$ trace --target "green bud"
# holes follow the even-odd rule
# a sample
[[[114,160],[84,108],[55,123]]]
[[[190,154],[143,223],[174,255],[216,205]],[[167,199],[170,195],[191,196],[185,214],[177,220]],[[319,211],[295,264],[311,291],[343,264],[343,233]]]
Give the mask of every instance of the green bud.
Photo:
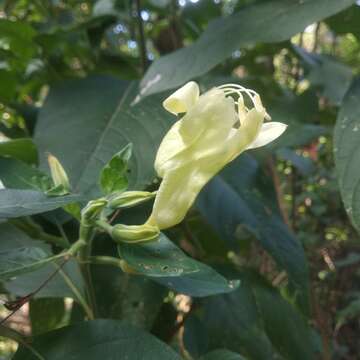
[[[51,173],[51,176],[54,184],[54,188],[61,188],[68,192],[70,191],[71,187],[70,188],[70,183],[67,175],[64,169],[58,159],[54,156],[50,154],[48,156],[48,162]]]
[[[90,201],[89,201],[87,205],[82,209],[81,214],[81,222],[84,223],[90,223],[96,220],[103,209],[107,204],[107,200],[103,198],[102,198],[94,200]]]
[[[160,233],[159,229],[155,226],[150,225],[146,224],[140,225],[128,225],[118,224],[113,226],[110,233],[111,236],[115,242],[136,243],[140,243],[154,240],[158,237]]]
[[[155,197],[156,192],[137,191],[126,191],[128,192],[115,193],[109,196],[108,199],[109,202],[108,205],[111,209],[115,209],[132,207],[149,200]]]

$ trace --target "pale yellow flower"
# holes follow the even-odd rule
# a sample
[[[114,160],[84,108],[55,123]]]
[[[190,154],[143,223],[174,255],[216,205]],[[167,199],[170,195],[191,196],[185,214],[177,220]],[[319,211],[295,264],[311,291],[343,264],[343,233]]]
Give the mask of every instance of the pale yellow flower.
[[[195,82],[189,82],[166,99],[163,103],[164,108],[174,114],[185,113],[183,117],[174,124],[164,138],[158,150],[155,162],[155,168],[159,176],[163,179],[155,199],[152,213],[146,224],[165,229],[175,225],[182,221],[190,207],[205,184],[225,166],[244,151],[266,145],[281,135],[286,130],[286,125],[278,122],[263,123],[265,118],[269,118],[259,96],[256,92],[235,84],[224,85],[210,90],[201,95],[198,86]],[[244,94],[252,108],[248,109],[245,104]]]

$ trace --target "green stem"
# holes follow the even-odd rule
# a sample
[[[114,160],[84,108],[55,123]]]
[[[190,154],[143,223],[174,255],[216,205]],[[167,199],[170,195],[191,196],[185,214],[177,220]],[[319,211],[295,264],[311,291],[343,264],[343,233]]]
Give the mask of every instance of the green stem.
[[[90,266],[89,262],[87,261],[91,254],[92,242],[95,232],[94,227],[90,225],[81,223],[80,226],[80,230],[79,234],[80,238],[79,241],[85,242],[85,246],[80,249],[78,253],[78,260],[83,277],[84,281],[86,285],[86,289],[87,297],[91,307],[93,314],[97,314],[96,298],[94,288],[92,281]]]
[[[62,237],[55,236],[44,232],[40,225],[36,224],[31,218],[28,217],[20,219],[11,219],[10,223],[26,233],[32,238],[37,239],[43,240],[56,246],[63,248],[68,248],[69,244],[67,240]]]
[[[63,278],[68,287],[69,287],[83,308],[87,316],[90,320],[94,320],[94,315],[92,310],[81,293],[71,279],[66,273],[64,270],[60,269],[59,268],[59,272]],[[55,263],[53,264],[57,267],[59,267],[60,266]]]
[[[109,256],[92,256],[88,258],[88,261],[93,264],[103,265],[107,265],[114,266],[118,268],[121,268],[121,260],[117,258]]]
[[[107,232],[107,233],[111,234],[113,228],[114,227],[105,221],[103,220],[98,220],[95,222],[97,226],[98,226]]]
[[[78,254],[81,250],[82,249],[87,245],[85,241],[81,239],[80,239],[73,243],[66,253],[70,256],[74,256]]]

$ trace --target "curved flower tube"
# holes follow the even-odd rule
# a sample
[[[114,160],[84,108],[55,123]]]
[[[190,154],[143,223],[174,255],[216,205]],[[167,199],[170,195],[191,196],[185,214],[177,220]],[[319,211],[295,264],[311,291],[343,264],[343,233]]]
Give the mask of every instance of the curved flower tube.
[[[266,145],[281,135],[286,130],[286,125],[278,122],[264,123],[264,119],[271,119],[263,106],[259,95],[254,91],[235,84],[223,85],[208,91],[201,95],[198,86],[195,82],[189,82],[166,99],[163,103],[164,108],[173,114],[186,113],[183,117],[173,125],[164,138],[158,150],[155,162],[155,169],[158,175],[163,179],[155,199],[152,213],[146,224],[163,229],[169,228],[181,222],[201,190],[210,179],[218,173],[221,169],[244,151]],[[248,109],[245,104],[244,94],[250,101],[252,108]]]

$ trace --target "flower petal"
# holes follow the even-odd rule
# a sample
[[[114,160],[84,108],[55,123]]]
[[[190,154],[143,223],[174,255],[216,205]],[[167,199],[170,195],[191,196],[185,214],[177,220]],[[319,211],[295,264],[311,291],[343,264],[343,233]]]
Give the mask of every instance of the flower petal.
[[[182,166],[165,171],[164,177],[156,195],[152,213],[147,222],[147,225],[158,226],[160,230],[169,228],[181,222],[184,218],[189,209],[193,204],[200,191],[210,179],[226,165],[225,158],[216,154],[212,156],[207,156],[197,160],[191,161]]]
[[[270,122],[268,123],[264,123],[258,135],[254,141],[246,148],[248,149],[252,149],[264,146],[278,138],[285,131],[287,127],[287,125],[279,122]]]
[[[200,92],[199,87],[196,82],[191,81],[186,84],[182,87],[176,91],[166,99],[164,100],[163,105],[166,110],[176,115],[180,113],[184,113],[188,111],[197,101],[199,97]]]
[[[188,145],[184,142],[182,137],[179,132],[180,127],[183,120],[179,120],[173,125],[163,139],[158,149],[154,165],[156,171],[159,177],[163,177],[167,167],[166,164],[169,160],[178,154],[186,149]]]
[[[265,110],[259,111],[254,108],[248,112],[243,120],[242,124],[239,129],[233,129],[229,135],[228,139],[225,140],[226,146],[228,147],[229,157],[228,162],[232,161],[250,146],[254,141],[257,137],[263,125],[264,118],[265,114]]]

